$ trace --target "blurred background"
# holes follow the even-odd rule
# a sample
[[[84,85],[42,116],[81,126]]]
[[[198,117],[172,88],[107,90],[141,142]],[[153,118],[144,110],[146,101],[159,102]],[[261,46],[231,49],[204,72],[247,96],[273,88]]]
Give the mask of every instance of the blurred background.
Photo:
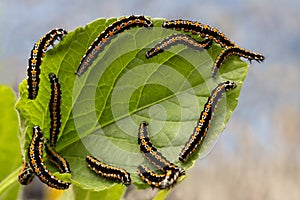
[[[76,0],[47,1],[29,0],[1,0],[0,34],[0,84],[5,84],[13,87],[17,92],[17,86],[26,76],[27,61],[34,42],[53,27],[63,27],[70,31],[101,17],[117,17],[125,15],[138,14],[169,19],[185,19],[196,20],[217,27],[240,46],[261,53],[266,56],[265,62],[261,64],[255,62],[251,65],[240,96],[239,104],[225,130],[220,137],[216,146],[206,158],[198,160],[195,167],[188,171],[188,178],[174,188],[168,199],[199,199],[203,200],[220,199],[250,199],[288,199],[292,200],[300,199],[300,132],[297,126],[300,122],[300,95],[299,91],[300,69],[300,0],[254,0],[250,1],[236,0],[187,0],[183,1],[175,0],[132,0],[128,1],[116,0],[105,1],[91,0],[80,1]],[[150,199],[152,194],[149,190],[149,197],[143,192],[135,191],[125,199]]]

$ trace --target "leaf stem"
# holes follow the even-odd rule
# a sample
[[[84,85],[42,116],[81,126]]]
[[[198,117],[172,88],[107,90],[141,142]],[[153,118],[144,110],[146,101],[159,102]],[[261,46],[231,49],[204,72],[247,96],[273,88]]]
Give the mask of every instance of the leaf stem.
[[[17,182],[17,177],[19,172],[19,168],[17,169],[10,174],[3,180],[1,181],[0,186],[0,195],[4,193],[7,189]]]

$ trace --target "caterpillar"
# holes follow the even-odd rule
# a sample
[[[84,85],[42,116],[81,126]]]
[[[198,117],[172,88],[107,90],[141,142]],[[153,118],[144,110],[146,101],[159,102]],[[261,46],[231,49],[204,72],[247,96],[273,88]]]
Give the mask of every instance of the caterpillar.
[[[219,56],[215,62],[214,66],[212,70],[212,76],[215,77],[218,69],[224,61],[229,55],[238,55],[244,57],[245,57],[251,61],[251,60],[255,60],[259,62],[263,61],[264,60],[264,56],[263,55],[240,48],[223,33],[216,28],[210,26],[199,22],[179,19],[180,20],[173,20],[165,22],[162,25],[163,28],[173,29],[178,30],[182,30],[186,32],[191,32],[192,34],[196,34],[201,36],[203,38],[207,38],[207,40],[213,40],[222,47],[225,48]]]
[[[71,173],[70,167],[69,164],[66,159],[65,159],[55,151],[55,149],[50,146],[47,145],[47,143],[45,143],[45,150],[48,158],[50,162],[56,166],[59,169],[60,173]]]
[[[258,62],[262,62],[265,58],[263,55],[253,52],[246,50],[237,46],[232,46],[225,49],[223,49],[221,53],[217,58],[212,69],[212,77],[215,77],[222,64],[225,62],[228,57],[232,55],[236,55],[240,57],[243,57],[249,60],[250,64],[252,60],[256,60]]]
[[[212,44],[212,40],[207,39],[203,41],[200,42],[194,39],[190,36],[185,34],[172,34],[161,41],[148,51],[146,53],[146,58],[150,58],[164,51],[164,50],[176,45],[181,44],[185,45],[186,46],[195,50],[202,51],[205,49],[209,49]]]
[[[110,25],[103,31],[100,33],[87,50],[81,60],[77,70],[75,73],[77,76],[81,76],[88,68],[91,64],[92,62],[97,56],[111,40],[115,35],[122,32],[127,29],[138,26],[141,27],[151,27],[153,26],[152,22],[143,16],[138,16],[132,15],[128,17],[124,17]]]
[[[103,177],[121,182],[126,186],[129,186],[131,183],[130,173],[129,173],[124,169],[115,167],[105,164],[94,157],[92,156],[87,156],[86,158],[86,162],[89,168],[97,174]]]
[[[43,144],[44,142],[43,133],[39,126],[34,126],[33,128],[33,132],[32,139],[29,146],[28,151],[28,155],[30,162],[29,162],[32,169],[36,176],[44,183],[50,187],[62,190],[69,188],[70,184],[61,180],[60,180],[56,177],[49,171],[44,163],[43,158]]]
[[[27,185],[32,182],[32,181],[34,177],[34,173],[32,169],[29,165],[24,159],[23,162],[23,163],[21,168],[19,172],[18,179],[19,183],[23,185]]]
[[[40,74],[40,66],[42,62],[42,59],[46,51],[49,46],[54,44],[55,41],[61,39],[67,34],[66,30],[60,28],[56,28],[51,30],[42,37],[35,43],[33,48],[31,51],[31,55],[29,59],[28,58],[27,78],[27,82],[28,98],[32,100],[36,98],[38,94],[40,78],[39,76]]]
[[[181,175],[179,171],[180,170],[167,170],[165,174],[157,174],[145,166],[143,165],[139,165],[138,168],[137,172],[141,179],[153,188],[165,189],[169,189],[169,188],[174,186]]]
[[[236,88],[236,83],[235,83],[231,81],[227,81],[219,84],[218,85],[212,92],[204,106],[204,108],[200,115],[197,125],[194,129],[193,133],[182,149],[179,155],[179,159],[181,162],[185,162],[189,157],[197,148],[202,142],[206,136],[208,130],[210,126],[211,120],[212,120],[217,107],[217,105],[224,93],[232,89]]]
[[[57,77],[54,73],[49,73],[49,78],[51,85],[51,93],[49,105],[50,117],[51,121],[50,126],[50,146],[55,146],[58,136],[60,132],[61,122],[61,110],[60,106],[61,102],[61,87]]]
[[[169,161],[159,152],[157,150],[153,145],[149,137],[148,128],[148,123],[146,122],[141,122],[139,127],[138,136],[138,143],[140,147],[140,150],[144,155],[151,163],[162,171],[173,170],[178,170],[180,174],[180,175],[184,175],[185,173],[184,169],[180,168]]]
[[[235,43],[232,41],[216,28],[210,26],[206,24],[203,24],[199,22],[187,20],[177,19],[179,20],[171,20],[163,23],[162,26],[164,28],[180,30],[184,30],[186,32],[191,32],[192,34],[196,34],[201,36],[202,38],[206,38],[210,40],[214,40],[215,42],[219,44],[223,47],[235,46]]]

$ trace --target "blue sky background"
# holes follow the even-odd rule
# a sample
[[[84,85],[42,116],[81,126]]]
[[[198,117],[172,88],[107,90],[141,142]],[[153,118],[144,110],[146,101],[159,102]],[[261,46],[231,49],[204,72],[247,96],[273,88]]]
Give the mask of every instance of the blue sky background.
[[[88,0],[83,1],[77,0],[48,1],[28,0],[1,0],[0,27],[0,84],[7,84],[16,89],[18,85],[26,76],[27,61],[33,44],[37,39],[54,27],[62,27],[71,30],[84,25],[100,17],[117,17],[125,15],[138,14],[169,19],[176,19],[180,18],[195,20],[217,27],[240,46],[264,54],[266,58],[265,62],[261,64],[254,62],[249,69],[249,73],[242,90],[238,106],[214,150],[208,157],[199,161],[191,173],[199,174],[208,168],[212,170],[217,161],[230,168],[242,171],[246,174],[257,170],[246,183],[262,182],[261,178],[270,170],[275,173],[282,172],[282,184],[289,183],[300,186],[300,158],[299,154],[300,132],[297,126],[300,121],[300,94],[299,90],[300,72],[300,0],[254,0],[250,1],[242,0],[205,0],[201,1],[191,0],[180,1],[176,0],[154,0],[150,1],[144,0],[112,0],[108,1]],[[300,197],[300,192],[292,187],[286,188],[280,187],[279,192],[293,194],[290,199]],[[272,195],[278,194],[275,186],[271,185],[267,193],[264,189],[252,188],[256,193],[261,190],[268,195],[266,199],[271,199]],[[195,180],[191,177],[186,184],[198,184],[209,180]],[[173,198],[180,197],[180,192],[175,191]],[[219,171],[224,169],[220,163],[220,167],[214,170]],[[216,197],[213,190],[211,190],[211,198]],[[280,167],[273,170],[274,165]],[[220,180],[216,180],[215,184],[219,184]],[[264,163],[258,166],[254,163]],[[245,177],[240,180],[245,181]]]

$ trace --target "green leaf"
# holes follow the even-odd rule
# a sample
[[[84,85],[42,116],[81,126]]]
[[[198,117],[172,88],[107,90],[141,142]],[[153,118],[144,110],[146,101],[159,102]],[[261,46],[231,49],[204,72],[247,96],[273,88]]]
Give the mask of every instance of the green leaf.
[[[119,184],[117,185],[115,185],[109,189],[104,190],[96,192],[89,190],[84,190],[80,188],[76,187],[74,189],[75,199],[82,200],[80,199],[91,200],[95,199],[108,200],[116,200],[121,199],[122,195],[123,197],[124,191],[125,191],[123,186]]]
[[[82,57],[87,49],[101,31],[102,31],[117,18],[110,19],[99,19],[83,27],[70,32],[64,39],[45,55],[41,68],[41,78],[39,96],[33,101],[27,99],[26,80],[19,87],[21,97],[17,105],[22,123],[22,127],[25,131],[27,145],[31,136],[31,130],[33,125],[40,125],[44,132],[46,138],[49,138],[50,122],[48,104],[50,96],[50,84],[48,78],[48,73],[53,72],[58,76],[62,89],[62,127],[56,150],[64,156],[70,163],[72,174],[72,183],[82,188],[100,191],[112,187],[115,183],[98,176],[89,170],[85,162],[86,155],[92,155],[106,163],[115,166],[125,168],[131,175],[133,183],[140,187],[146,187],[136,173],[137,166],[145,162],[137,143],[137,134],[138,126],[141,121],[149,122],[149,130],[153,144],[171,161],[186,169],[190,168],[199,155],[195,153],[188,162],[183,164],[178,161],[178,155],[181,149],[188,139],[194,128],[205,103],[212,90],[221,82],[225,80],[233,80],[239,85],[236,89],[227,93],[220,103],[207,136],[199,152],[201,158],[209,151],[223,130],[238,102],[239,93],[248,70],[248,65],[237,57],[229,58],[220,71],[220,76],[215,80],[209,76],[215,59],[222,49],[215,43],[209,50],[200,53],[181,45],[176,46],[150,59],[145,59],[145,52],[165,37],[177,31],[161,29],[162,19],[152,19],[155,27],[151,29],[141,28],[132,28],[116,36],[112,40],[99,55],[85,74],[79,78],[74,74]],[[195,39],[201,39],[195,35]]]
[[[163,190],[159,191],[155,197],[154,196],[153,200],[162,200],[166,199],[168,195],[169,195],[172,190]]]
[[[16,111],[14,107],[16,100],[14,92],[8,86],[0,85],[0,117],[1,115],[0,124],[0,164],[1,168],[0,173],[0,199],[16,199],[20,186],[16,183],[18,170],[16,169],[22,164],[21,160],[21,156],[19,155],[20,149],[20,144],[18,138],[18,119]]]

